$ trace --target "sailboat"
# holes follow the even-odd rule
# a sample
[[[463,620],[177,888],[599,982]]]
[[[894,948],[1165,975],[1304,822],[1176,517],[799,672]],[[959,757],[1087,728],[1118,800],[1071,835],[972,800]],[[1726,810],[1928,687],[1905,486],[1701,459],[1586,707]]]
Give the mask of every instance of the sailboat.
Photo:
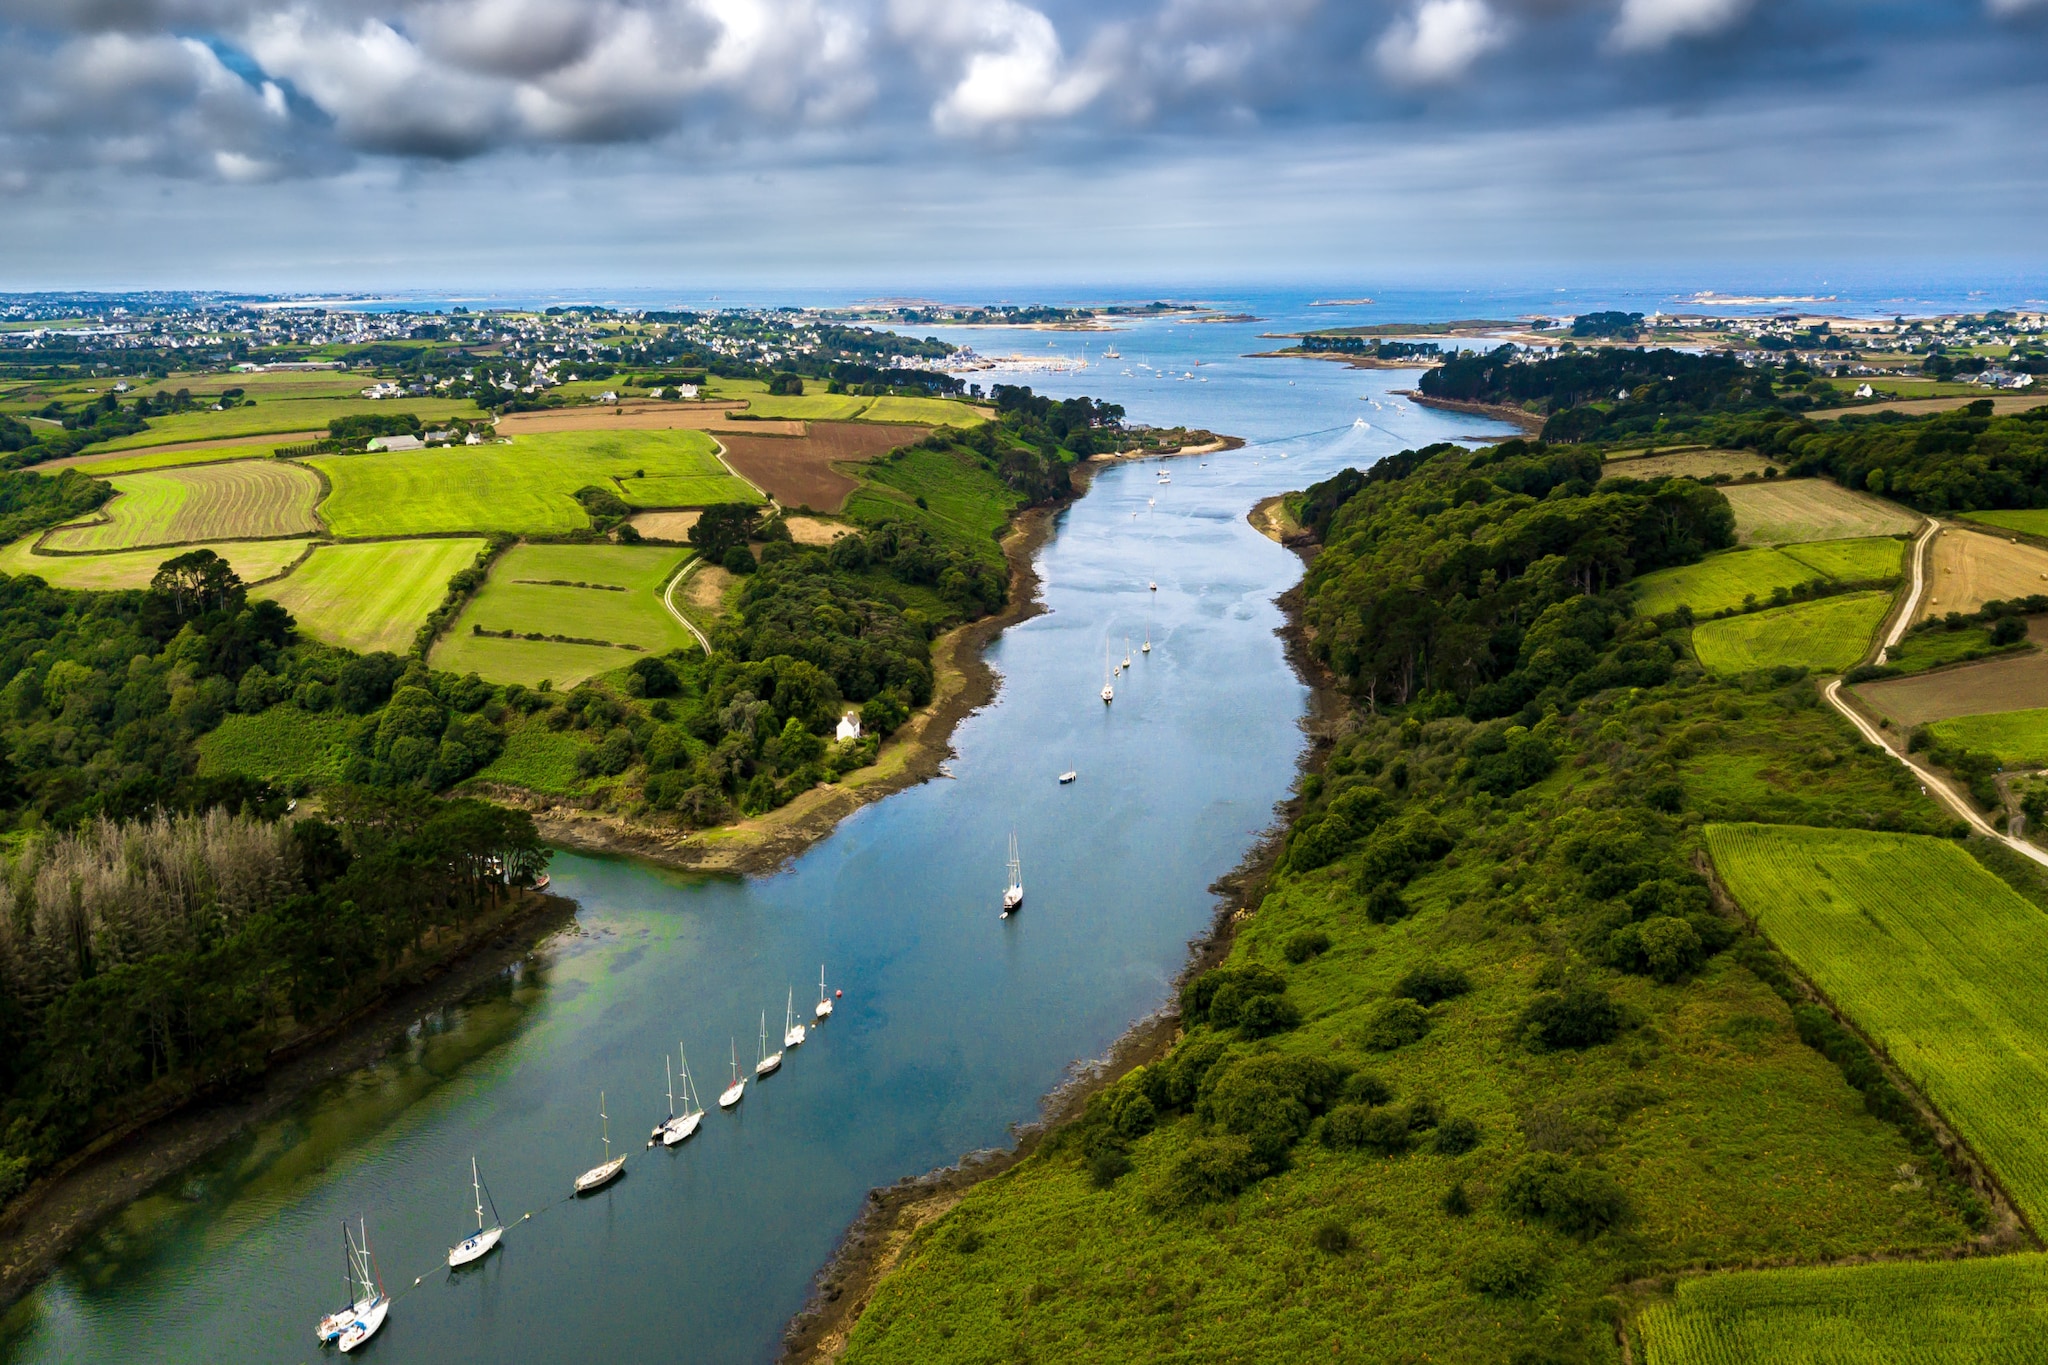
[[[493,1200],[491,1206],[494,1224],[487,1228],[484,1222],[484,1203],[487,1196],[482,1186],[476,1159],[472,1157],[473,1189],[478,1226],[477,1231],[448,1251],[448,1264],[452,1269],[482,1258],[498,1245],[504,1231]]]
[[[793,1012],[793,988],[791,988],[786,1006],[786,1017],[784,1039],[784,1049],[800,1046],[805,1041],[806,1031],[804,1026],[795,1023]]]
[[[1024,890],[1021,877],[1021,867],[1016,836],[1013,831],[1010,838],[1007,885],[1002,898],[1003,908],[1000,918],[1006,918],[1021,907],[1024,897]]]
[[[344,1223],[345,1259],[345,1279],[351,1299],[349,1306],[323,1318],[316,1327],[316,1338],[323,1343],[335,1342],[344,1354],[367,1342],[382,1326],[388,1314],[390,1302],[379,1281],[368,1249],[366,1221],[362,1225],[360,1242]]]
[[[1141,653],[1149,655],[1152,646],[1149,639],[1149,627],[1148,627],[1145,639],[1141,649]]]
[[[684,1110],[680,1115],[675,1112],[675,1104],[673,1070],[669,1069],[669,1117],[655,1128],[647,1144],[651,1147],[657,1139],[665,1146],[677,1145],[692,1135],[700,1124],[703,1112],[700,1104],[692,1108],[693,1092],[685,1054],[682,1065]],[[683,1051],[679,1043],[679,1055]],[[669,1060],[665,1058],[665,1070]]]
[[[1100,694],[1104,703],[1109,704],[1113,702],[1114,696],[1113,679],[1117,670],[1113,667],[1106,667],[1105,683]]]
[[[1077,777],[1077,771],[1070,769],[1060,774],[1058,780],[1061,785],[1067,785],[1073,783]]]
[[[718,1101],[722,1109],[729,1109],[740,1102],[745,1092],[746,1082],[737,1071],[736,1040],[733,1044],[732,1069],[732,1082],[721,1094]]]
[[[600,1105],[605,1161],[581,1174],[574,1183],[575,1193],[581,1195],[594,1191],[609,1183],[621,1174],[626,1158],[623,1154],[615,1158],[610,1155],[608,1131],[608,1118],[604,1094],[601,1090]]]
[[[1128,637],[1126,640],[1126,653],[1122,665],[1123,669],[1129,669],[1132,665],[1132,658],[1130,652]]]
[[[766,1049],[765,1012],[763,1012],[761,1022],[759,1056],[755,1070],[756,1078],[764,1077],[778,1070],[782,1062],[783,1052],[779,1050],[771,1054]]]
[[[821,963],[820,988],[820,995],[815,1011],[815,1017],[819,1022],[829,1018],[833,1011],[833,1003],[827,994],[824,965]]]
[[[1155,592],[1157,591],[1157,586],[1156,581],[1149,581],[1148,586],[1149,590]]]

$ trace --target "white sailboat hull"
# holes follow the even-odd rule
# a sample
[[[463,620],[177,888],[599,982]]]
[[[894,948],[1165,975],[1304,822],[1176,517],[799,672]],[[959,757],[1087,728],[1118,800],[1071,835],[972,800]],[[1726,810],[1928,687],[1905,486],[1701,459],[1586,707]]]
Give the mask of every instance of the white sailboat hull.
[[[738,1081],[720,1094],[718,1102],[722,1109],[728,1109],[739,1103],[745,1094],[745,1081]]]
[[[828,1000],[821,1000],[816,1007],[815,1018],[821,1021],[830,1017],[833,1011],[833,1003]]]
[[[480,1231],[448,1251],[448,1263],[451,1268],[462,1266],[480,1259],[494,1249],[499,1244],[504,1231],[501,1226]]]
[[[800,1046],[806,1039],[806,1028],[801,1025],[793,1025],[786,1030],[784,1041],[785,1049]]]
[[[363,1345],[380,1330],[388,1314],[390,1302],[387,1297],[381,1295],[359,1313],[340,1335],[338,1345],[341,1353],[347,1353]]]
[[[758,1062],[755,1073],[757,1078],[766,1076],[778,1070],[782,1063],[783,1053],[779,1051],[764,1058]]]
[[[658,1131],[663,1146],[672,1146],[680,1144],[696,1132],[701,1122],[702,1110],[674,1118],[663,1125]]]
[[[574,1189],[578,1195],[592,1192],[615,1180],[622,1172],[626,1157],[622,1155],[587,1171],[576,1179]]]

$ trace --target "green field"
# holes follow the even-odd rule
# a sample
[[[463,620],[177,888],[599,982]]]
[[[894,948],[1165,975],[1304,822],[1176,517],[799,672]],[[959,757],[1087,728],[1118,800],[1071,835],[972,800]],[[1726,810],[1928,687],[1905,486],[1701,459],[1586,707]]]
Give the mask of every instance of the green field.
[[[1708,849],[1731,894],[1776,944],[1925,1094],[1992,1170],[2025,1216],[2037,1226],[2048,1209],[2048,996],[2040,988],[2040,964],[2048,959],[2048,918],[1954,843],[1922,836],[1755,825],[1709,825],[1705,830]]]
[[[662,605],[660,591],[692,552],[674,547],[590,545],[520,545],[495,561],[490,577],[432,653],[433,666],[460,673],[475,672],[492,681],[536,684],[545,678],[561,688],[633,662],[637,653],[613,647],[477,636],[471,627],[569,636],[638,645],[652,653],[694,645],[694,638]],[[609,585],[605,587],[560,586],[552,580]]]
[[[120,475],[108,480],[118,493],[93,520],[51,531],[43,547],[52,551],[91,552],[222,539],[251,539],[309,534],[321,530],[313,510],[321,492],[316,474],[281,460],[234,462]]]
[[[910,447],[887,459],[872,462],[860,468],[863,487],[848,498],[844,515],[853,522],[891,517],[920,521],[949,538],[962,539],[991,555],[998,553],[993,535],[1002,528],[1021,498],[1005,486],[993,484],[983,471],[966,463],[959,453]],[[914,499],[923,496],[928,506],[919,509]]]
[[[219,412],[203,411],[151,418],[147,430],[95,445],[90,451],[122,450],[177,442],[231,438],[277,433],[324,430],[332,418],[345,415],[410,413],[426,421],[481,417],[481,410],[466,400],[412,398],[397,400],[355,399],[296,399],[264,400]],[[233,381],[222,379],[223,386],[233,386]]]
[[[300,780],[319,782],[340,779],[349,751],[349,742],[364,720],[340,711],[310,713],[285,704],[254,715],[231,715],[198,742],[201,776],[241,775],[277,782]]]
[[[588,485],[609,488],[632,500],[619,483],[656,485],[663,496],[687,486],[701,502],[761,500],[749,486],[724,470],[710,436],[694,430],[547,433],[523,436],[512,442],[414,452],[313,457],[306,461],[330,478],[333,490],[320,511],[337,536],[366,537],[461,531],[499,531],[547,534],[587,528],[590,520],[572,493]]]
[[[2048,536],[2048,509],[2032,509],[2002,510],[1971,512],[1962,514],[1963,519],[2039,536]]]
[[[1656,571],[1633,581],[1639,611],[1654,616],[1686,605],[1703,617],[1742,606],[1749,597],[1767,603],[1775,589],[1782,587],[1789,591],[1811,582],[1878,582],[1896,578],[1902,570],[1904,542],[1890,538],[1863,538],[1770,548],[1737,550],[1708,556],[1697,563]]]
[[[1702,665],[1717,673],[1732,674],[1780,666],[1795,666],[1831,672],[1848,668],[1863,656],[1893,600],[1888,592],[1853,593],[1704,623],[1693,629],[1693,645]]]
[[[274,440],[222,446],[208,444],[180,449],[164,450],[145,450],[132,454],[116,452],[102,456],[92,456],[49,462],[37,467],[45,471],[76,466],[95,477],[108,477],[118,474],[247,459],[266,459],[273,456],[278,444]]]
[[[1910,631],[1890,650],[1886,663],[1905,671],[1921,671],[1972,658],[2025,651],[2026,644],[2000,647],[1991,644],[1989,627],[1972,625],[1955,631],[1941,629]]]
[[[1678,1284],[1673,1301],[1646,1309],[1639,1321],[1647,1365],[2016,1365],[2043,1360],[2048,1334],[2048,1256],[2030,1253],[1959,1261],[1909,1262],[1735,1273],[1685,1279]]]
[[[404,654],[426,617],[444,600],[451,575],[473,563],[485,544],[477,539],[439,538],[360,544],[323,545],[286,578],[259,590],[257,594],[278,601],[296,618],[301,628],[316,638],[362,652],[385,650]]]
[[[497,759],[475,776],[474,781],[502,783],[544,793],[567,793],[577,790],[583,781],[576,769],[576,756],[589,744],[575,731],[554,732],[531,718],[526,724],[508,734],[505,747]]]
[[[978,409],[967,403],[950,399],[885,396],[874,399],[860,414],[860,420],[877,423],[904,423],[969,427],[984,423],[989,419]]]
[[[36,575],[54,587],[99,590],[145,588],[166,559],[204,547],[224,556],[244,581],[252,583],[275,576],[299,558],[312,542],[308,540],[272,540],[249,542],[217,542],[201,546],[183,546],[86,556],[48,556],[29,553],[37,537],[32,534],[0,551],[0,573]]]
[[[2048,709],[2030,709],[2010,712],[1960,717],[1933,722],[1929,727],[1943,746],[1955,746],[1992,754],[2002,766],[2034,768],[2048,766]]]

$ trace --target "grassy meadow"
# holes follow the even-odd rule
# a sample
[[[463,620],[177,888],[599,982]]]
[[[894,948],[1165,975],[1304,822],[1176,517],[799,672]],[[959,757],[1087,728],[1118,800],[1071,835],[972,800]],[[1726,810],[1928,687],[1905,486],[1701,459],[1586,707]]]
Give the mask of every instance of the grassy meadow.
[[[75,466],[96,477],[239,460],[272,458],[277,447],[275,440],[258,442],[219,444],[209,443],[173,449],[151,449],[74,457],[44,463],[37,468],[48,471]]]
[[[202,547],[222,555],[246,582],[254,583],[275,576],[299,559],[313,542],[309,539],[221,542],[83,556],[51,556],[30,553],[37,537],[32,534],[0,550],[0,573],[35,575],[55,587],[106,591],[147,587],[164,561]]]
[[[2048,536],[2048,509],[2036,508],[1969,512],[1962,514],[1963,519],[1987,525],[2037,536]]]
[[[1701,664],[1715,673],[1729,675],[1781,666],[1796,666],[1824,672],[1838,672],[1851,666],[1867,652],[1875,631],[1892,605],[1891,593],[1863,592],[1830,597],[1769,610],[1702,623],[1693,630],[1693,645]]]
[[[1962,748],[1991,754],[2002,766],[2030,768],[2048,766],[2048,707],[2016,711],[1960,717],[1932,722],[1929,728],[1944,747]]]
[[[1682,1279],[1671,1301],[1648,1309],[1639,1320],[1645,1365],[2016,1365],[2041,1359],[2040,1343],[2048,1340],[2048,1256],[2032,1253],[1961,1261],[1909,1262],[1735,1273]]]
[[[467,400],[412,398],[397,400],[375,400],[356,397],[265,400],[219,412],[204,411],[174,414],[150,419],[148,429],[89,447],[89,452],[133,449],[179,442],[258,436],[268,434],[324,430],[332,419],[344,415],[410,413],[427,422],[484,416],[480,410]]]
[[[2042,1097],[2048,1094],[2048,997],[2040,991],[2039,964],[2048,958],[2048,917],[1951,841],[1904,834],[1750,825],[1709,825],[1705,843],[1728,890],[1768,937],[1892,1059],[1989,1166],[2024,1215],[2037,1227],[2048,1210],[2048,1131],[2042,1124]]]
[[[1790,591],[1814,582],[1880,582],[1897,578],[1902,569],[1904,542],[1889,538],[1863,538],[1776,548],[1764,547],[1713,554],[1694,564],[1672,567],[1639,577],[1631,584],[1639,611],[1654,616],[1686,606],[1702,617],[1738,608],[1751,600],[1768,602],[1776,589]]]
[[[760,500],[758,493],[723,469],[710,436],[693,430],[647,430],[622,432],[558,432],[523,436],[511,442],[425,451],[313,457],[305,461],[328,477],[333,489],[320,511],[336,535],[362,538],[469,531],[549,534],[586,528],[590,518],[572,496],[580,487],[595,486],[616,490],[643,482],[658,484],[664,496],[687,487],[700,502]]]
[[[861,467],[862,488],[848,498],[843,515],[854,522],[881,517],[903,518],[925,523],[945,534],[987,544],[995,554],[995,538],[1021,499],[1013,491],[992,484],[957,453],[911,447]]]
[[[471,627],[564,635],[636,645],[655,653],[694,644],[694,638],[662,605],[660,591],[693,552],[675,547],[594,545],[519,545],[495,560],[489,579],[432,651],[432,666],[459,673],[476,672],[490,681],[536,684],[545,678],[561,688],[633,662],[634,652],[602,646],[480,636]]]
[[[577,731],[551,731],[543,724],[531,720],[508,734],[503,752],[472,780],[482,783],[500,783],[540,793],[565,794],[578,790],[585,782],[576,769],[577,754],[591,746]]]
[[[878,423],[904,423],[966,427],[978,425],[988,420],[984,411],[969,403],[952,399],[885,396],[873,399],[859,415],[860,420]]]
[[[340,779],[355,732],[364,724],[363,719],[340,711],[308,712],[292,706],[278,706],[254,715],[231,714],[198,742],[201,776],[247,776],[275,782],[322,782]]]
[[[313,637],[362,652],[385,650],[404,654],[427,616],[444,600],[451,575],[473,563],[485,544],[480,539],[438,538],[375,543],[322,545],[287,578],[259,589],[257,594],[280,602]]]
[[[254,460],[124,474],[108,480],[118,493],[94,519],[52,531],[45,544],[46,549],[83,553],[223,539],[256,539],[317,533],[321,529],[314,510],[322,492],[317,475],[287,461]]]
[[[1739,538],[1743,544],[1779,545],[1831,539],[1888,536],[1914,531],[1925,519],[1908,509],[1869,494],[1853,491],[1827,480],[1815,478],[1730,485],[1721,489],[1734,510]]]

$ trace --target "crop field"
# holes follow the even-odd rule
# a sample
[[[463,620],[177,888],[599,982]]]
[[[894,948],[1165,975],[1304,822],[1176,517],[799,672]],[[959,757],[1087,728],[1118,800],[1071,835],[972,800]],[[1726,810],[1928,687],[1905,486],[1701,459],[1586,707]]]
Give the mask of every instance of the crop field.
[[[876,399],[851,395],[838,395],[821,392],[778,396],[764,392],[747,396],[747,413],[751,416],[769,419],[794,419],[810,421],[847,421],[861,416]]]
[[[1797,479],[1728,486],[1721,489],[1733,507],[1740,543],[1775,545],[1834,539],[1887,536],[1916,530],[1924,520],[1908,510],[1865,493],[1852,491],[1823,479]]]
[[[733,420],[730,414],[744,410],[743,402],[689,403],[658,400],[642,400],[620,404],[543,410],[507,414],[500,418],[496,428],[498,435],[515,438],[532,434],[569,431],[691,430],[764,429],[785,434],[802,434],[800,422],[755,423]]]
[[[0,551],[0,573],[33,575],[55,587],[104,591],[147,587],[162,564],[168,559],[200,548],[210,549],[224,557],[244,581],[252,583],[271,578],[299,559],[313,542],[305,539],[229,542],[129,551],[87,556],[49,556],[30,553],[37,537],[31,534]]]
[[[1707,848],[1731,894],[1787,956],[1886,1053],[1991,1168],[2024,1215],[2037,1227],[2048,1210],[2048,1128],[2043,1122],[2044,1097],[2048,1097],[2048,994],[2040,989],[2039,963],[2048,959],[2048,917],[1951,841],[1912,835],[1760,825],[1706,825]]]
[[[1876,629],[1891,607],[1890,593],[1862,591],[1704,623],[1693,630],[1693,645],[1703,667],[1724,675],[1782,666],[1804,667],[1818,671],[1837,672],[1852,666],[1868,649]]]
[[[2048,651],[2038,649],[1996,658],[1933,674],[1879,681],[1857,686],[1856,693],[1874,709],[1904,728],[1950,718],[2034,709],[2048,696]],[[2040,646],[2042,630],[2037,626],[2031,634],[2035,644]],[[1909,643],[1923,637],[1908,635]]]
[[[714,475],[686,475],[656,474],[641,478],[627,476],[616,480],[615,488],[624,501],[636,508],[699,508],[713,503],[738,501],[760,502],[760,494],[727,472]]]
[[[951,399],[885,396],[874,399],[860,415],[861,421],[881,423],[901,423],[968,427],[981,424],[989,420],[987,411],[968,403]]]
[[[1946,528],[1936,536],[1932,546],[1932,572],[1920,617],[1945,615],[1948,611],[1975,612],[1988,600],[2009,600],[2048,593],[2048,550],[1998,535]]]
[[[644,538],[681,543],[686,541],[689,530],[701,518],[701,512],[695,510],[638,512],[629,518],[629,522]]]
[[[92,451],[124,450],[193,441],[324,430],[333,417],[369,413],[411,413],[425,421],[480,417],[482,412],[467,400],[420,398],[385,400],[351,398],[262,401],[220,412],[203,411],[152,418],[146,430],[96,445]]]
[[[1991,754],[2004,766],[2036,768],[2048,765],[2048,707],[1999,713],[1956,717],[1935,722],[1929,728],[1944,745],[1958,746]]]
[[[802,438],[719,433],[726,460],[733,470],[764,489],[786,506],[807,506],[825,512],[837,512],[859,485],[854,478],[832,467],[837,462],[866,462],[891,450],[924,439],[927,428],[846,422],[811,422]]]
[[[173,545],[211,539],[252,539],[310,534],[321,530],[313,509],[320,496],[319,479],[308,470],[280,460],[254,460],[118,475],[109,480],[118,493],[93,520],[55,529],[46,539],[45,549],[84,552]]]
[[[1000,495],[990,492],[986,479],[976,478],[962,463],[962,457],[948,451],[910,449],[897,458],[872,463],[863,470],[867,485],[848,499],[845,511],[855,521],[891,516],[926,523],[944,534],[987,546],[991,557],[999,554],[992,534],[1003,526],[1020,498],[1005,488]],[[915,506],[918,496],[926,499],[926,508]]]
[[[449,580],[455,572],[472,564],[484,546],[482,540],[447,538],[319,546],[307,561],[286,578],[258,590],[258,595],[274,599],[289,610],[306,632],[319,639],[362,652],[383,650],[405,653],[426,617],[445,599]]]
[[[758,495],[718,463],[710,437],[698,431],[556,432],[520,437],[508,443],[410,452],[313,457],[306,462],[328,476],[333,490],[320,511],[336,535],[367,538],[411,534],[477,531],[556,533],[588,527],[589,518],[572,494],[588,485],[619,489],[618,480],[652,485],[657,477],[677,480],[655,490],[666,495],[689,492],[700,501],[759,501]]]
[[[240,438],[179,444],[76,456],[38,464],[39,471],[50,471],[70,467],[81,467],[98,478],[123,473],[243,459],[270,458],[279,446],[304,443],[318,439],[324,433],[310,432],[286,433],[254,440]]]
[[[1679,1282],[1672,1301],[1646,1309],[1639,1321],[1647,1365],[2019,1365],[2040,1360],[2048,1331],[2048,1255],[2028,1253],[1957,1261],[1907,1262],[1743,1272],[1687,1278]]]
[[[1650,478],[1660,476],[1700,478],[1715,474],[1738,476],[1762,473],[1767,462],[1753,452],[1737,450],[1688,450],[1610,457],[1603,468],[1603,475],[1609,477]]]
[[[1902,569],[1904,542],[1888,538],[1870,538],[1773,548],[1761,547],[1711,555],[1695,564],[1678,566],[1644,575],[1632,584],[1639,610],[1654,616],[1684,605],[1705,616],[1742,606],[1749,597],[1768,602],[1775,588],[1790,590],[1814,581],[1875,582],[1896,578]]]
[[[492,681],[535,684],[546,678],[562,688],[630,663],[641,655],[615,646],[631,644],[653,654],[694,644],[694,639],[661,603],[660,591],[692,552],[672,547],[591,545],[520,545],[496,559],[488,581],[433,650],[433,666],[460,673],[475,672]],[[611,646],[476,635],[475,626],[491,631],[508,630],[609,641]]]
[[[364,720],[341,711],[310,713],[291,706],[277,706],[255,715],[233,714],[198,742],[201,776],[241,775],[275,782],[339,780],[350,751],[349,742]]]
[[[2048,394],[2037,392],[2024,396],[2007,394],[1987,395],[1972,385],[1972,392],[1950,397],[1902,400],[1861,405],[1847,408],[1818,410],[1811,414],[1812,420],[1820,421],[1833,420],[1848,414],[1862,415],[1886,412],[1897,412],[1907,415],[1920,415],[1953,410],[1987,399],[1992,402],[1994,415],[2004,415],[2031,410],[2048,403]]]

